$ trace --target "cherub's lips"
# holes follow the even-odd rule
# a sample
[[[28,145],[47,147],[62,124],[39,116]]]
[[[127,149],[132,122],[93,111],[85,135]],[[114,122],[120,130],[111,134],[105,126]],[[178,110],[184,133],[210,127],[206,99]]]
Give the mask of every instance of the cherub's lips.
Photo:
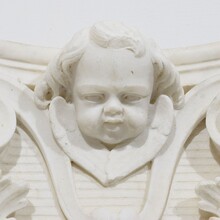
[[[113,119],[108,119],[104,120],[104,124],[119,124],[123,123],[123,119],[119,118],[111,118]]]
[[[107,129],[109,131],[114,132],[118,132],[121,128],[122,123],[123,125],[124,120],[120,118],[107,118],[109,119],[105,119],[103,124],[105,129]]]
[[[118,132],[121,130],[122,126],[122,122],[118,122],[114,121],[116,122],[105,122],[103,126],[103,128],[106,130],[104,131],[115,132],[113,133]]]

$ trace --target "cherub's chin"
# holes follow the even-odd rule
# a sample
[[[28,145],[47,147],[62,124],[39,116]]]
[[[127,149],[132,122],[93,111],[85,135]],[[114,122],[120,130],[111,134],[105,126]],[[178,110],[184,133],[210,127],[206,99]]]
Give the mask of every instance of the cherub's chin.
[[[117,143],[118,144],[113,144],[101,142],[106,148],[110,151],[117,147],[119,144]]]
[[[104,126],[104,128],[106,131],[112,133],[110,132],[114,133],[119,132],[121,129],[121,124],[115,123],[105,123]]]
[[[113,139],[108,138],[107,140],[107,138],[105,139],[100,140],[100,144],[101,142],[107,149],[111,150],[120,145],[124,142],[123,140],[119,140]]]

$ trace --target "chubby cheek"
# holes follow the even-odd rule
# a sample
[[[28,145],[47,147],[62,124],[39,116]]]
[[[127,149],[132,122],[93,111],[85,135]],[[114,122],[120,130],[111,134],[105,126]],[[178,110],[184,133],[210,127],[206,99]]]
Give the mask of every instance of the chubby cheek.
[[[148,120],[148,109],[146,108],[141,108],[135,107],[137,108],[130,108],[126,109],[126,115],[127,121],[129,128],[133,130],[133,132],[140,132],[144,130],[146,128]]]
[[[97,133],[98,133],[101,125],[101,119],[102,109],[98,107],[87,108],[89,107],[83,108],[81,106],[80,111],[76,111],[76,117],[77,123],[81,131],[87,135],[92,136]]]

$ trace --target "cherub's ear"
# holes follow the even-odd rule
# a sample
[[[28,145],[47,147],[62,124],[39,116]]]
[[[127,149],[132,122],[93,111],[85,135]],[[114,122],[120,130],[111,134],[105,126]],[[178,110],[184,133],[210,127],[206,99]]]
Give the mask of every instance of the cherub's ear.
[[[57,97],[52,100],[52,101],[49,108],[50,119],[52,127],[53,133],[57,140],[61,140],[65,136],[67,132],[74,132],[76,128],[75,121],[74,107],[73,104],[70,104],[66,102],[66,100],[61,97]]]
[[[155,105],[155,111],[151,125],[151,129],[157,129],[160,134],[166,136],[168,136],[170,133],[173,125],[174,119],[174,115],[173,104],[170,99],[170,98],[164,95],[160,95],[162,96],[159,96]]]

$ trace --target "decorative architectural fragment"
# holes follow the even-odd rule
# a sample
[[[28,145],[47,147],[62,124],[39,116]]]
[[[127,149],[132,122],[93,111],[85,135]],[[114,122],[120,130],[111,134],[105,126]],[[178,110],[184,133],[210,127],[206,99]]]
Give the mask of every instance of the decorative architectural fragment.
[[[200,209],[211,213],[219,217],[220,217],[220,207],[219,209],[220,203],[220,178],[218,177],[214,180],[216,181],[205,181],[200,184],[197,189],[197,193],[201,199],[201,200],[199,203],[199,207]],[[213,218],[216,219],[220,219],[220,218]],[[212,217],[211,219],[213,219]]]
[[[200,158],[204,153],[209,152],[209,158],[214,168],[209,172],[219,172],[218,158],[212,157],[208,142],[203,139],[202,146],[194,144],[188,156],[187,151],[207,113],[207,128],[211,138],[215,131],[209,131],[216,128],[218,137],[218,107],[211,108],[213,99],[220,93],[220,75],[208,77],[201,83],[203,75],[195,72],[210,71],[220,68],[216,62],[219,53],[210,53],[212,47],[208,46],[197,56],[197,49],[190,51],[184,57],[184,50],[166,52],[169,58],[174,60],[180,75],[172,63],[152,41],[146,39],[136,30],[119,23],[100,22],[89,28],[77,33],[66,47],[57,53],[46,67],[48,59],[36,49],[34,60],[30,57],[20,57],[23,66],[17,67],[12,54],[9,62],[8,53],[0,59],[0,70],[6,74],[23,68],[22,74],[18,73],[22,82],[24,72],[46,72],[36,81],[29,82],[27,87],[24,83],[12,80],[2,74],[0,76],[0,87],[1,113],[0,118],[2,138],[0,144],[1,155],[0,166],[4,175],[8,174],[27,181],[30,185],[30,195],[25,186],[15,185],[3,177],[0,181],[1,185],[7,183],[12,190],[6,191],[13,197],[14,193],[19,196],[4,211],[0,211],[0,217],[7,218],[12,214],[18,220],[33,216],[40,220],[40,216],[47,216],[51,220],[63,219],[76,220],[141,220],[178,219],[178,205],[178,199],[182,201],[187,200],[180,192],[186,181],[188,193],[194,200],[183,207],[183,212],[189,219],[199,219],[196,195],[193,194],[197,183],[210,178],[199,175],[206,161]],[[214,190],[218,190],[218,183],[214,183],[214,188],[209,184],[202,184],[198,189],[198,194],[205,202],[200,203],[200,208],[218,215],[218,207],[210,202]],[[10,51],[10,47],[19,51],[21,47],[2,43],[2,50]],[[27,195],[32,205],[18,211],[27,203],[22,199]],[[171,215],[169,210],[170,201],[175,204]],[[193,212],[187,216],[189,210],[188,204],[192,204]],[[218,139],[212,138],[218,150]],[[48,49],[43,49],[51,55],[55,52]],[[192,55],[195,64],[187,59]],[[16,121],[15,112],[18,120],[17,129],[15,134]],[[17,138],[13,145],[9,140],[14,138]],[[197,178],[196,182],[187,178]],[[210,59],[216,63],[210,65]],[[172,189],[177,189],[175,196]],[[184,94],[183,86],[188,93]],[[9,106],[10,111],[4,106]],[[192,163],[191,158],[196,158]]]
[[[220,177],[216,177],[215,181],[205,181],[201,182],[197,188],[197,193],[201,199],[199,203],[199,207],[200,209],[211,213],[219,217],[220,217]],[[210,106],[207,112],[206,121],[207,129],[211,138],[213,145],[213,147],[217,157],[218,159],[220,156],[220,120],[219,122],[220,116],[220,96],[218,95],[213,101]],[[220,218],[214,217],[213,217],[209,219],[211,220],[220,219]]]
[[[13,218],[8,217],[11,215],[16,211],[26,206],[28,201],[27,202],[26,195],[28,191],[28,187],[24,183],[12,182],[8,177],[4,176],[3,177],[0,169],[0,219],[4,220],[8,219],[11,220],[15,219]],[[6,155],[7,153],[7,145],[10,140],[11,140],[16,128],[16,118],[14,110],[4,101],[0,99],[0,132],[1,136],[0,141],[0,160],[1,162]]]
[[[15,218],[12,218],[8,217],[16,211],[26,206],[28,201],[27,200],[26,198],[25,198],[28,191],[28,189],[26,185],[21,183],[13,183],[10,179],[1,176],[0,179],[0,219],[4,220],[9,219],[9,220],[13,220]]]

